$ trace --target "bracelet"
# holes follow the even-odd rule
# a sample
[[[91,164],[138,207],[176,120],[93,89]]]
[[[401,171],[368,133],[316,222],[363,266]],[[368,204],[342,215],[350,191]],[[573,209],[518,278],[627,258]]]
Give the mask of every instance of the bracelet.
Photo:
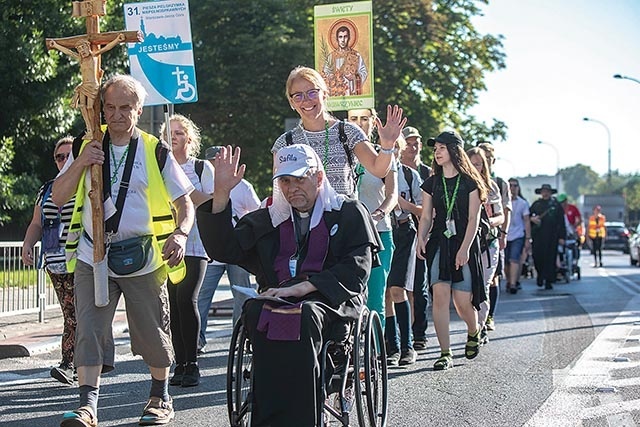
[[[381,146],[380,151],[381,153],[388,154],[394,154],[395,150],[395,147],[387,149],[382,147]]]

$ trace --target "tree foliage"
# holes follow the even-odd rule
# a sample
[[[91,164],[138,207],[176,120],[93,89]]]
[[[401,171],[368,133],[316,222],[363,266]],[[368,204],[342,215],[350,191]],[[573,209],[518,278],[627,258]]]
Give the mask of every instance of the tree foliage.
[[[263,197],[269,189],[271,168],[270,147],[283,130],[285,118],[298,118],[290,109],[283,89],[289,71],[298,64],[313,66],[313,6],[335,0],[217,0],[213,2],[191,2],[190,7],[199,94],[198,103],[177,105],[175,110],[191,117],[202,129],[204,146],[226,144],[241,146],[248,176]],[[384,114],[385,104],[400,104],[412,125],[419,128],[423,136],[434,135],[445,128],[455,128],[470,144],[480,140],[505,140],[507,125],[496,118],[490,123],[481,122],[468,113],[485,87],[484,76],[505,66],[501,35],[480,34],[471,23],[487,0],[414,0],[410,1],[377,0],[373,3],[375,92],[377,108]],[[80,114],[69,107],[74,87],[80,82],[77,63],[58,52],[47,52],[44,43],[45,37],[62,37],[85,33],[84,20],[71,17],[71,2],[5,0],[1,11],[4,24],[0,31],[0,89],[5,96],[0,123],[0,226],[9,223],[19,239],[30,218],[35,192],[42,182],[57,173],[51,157],[54,141],[68,133],[75,134],[83,128]],[[578,165],[561,170],[567,193],[575,200],[581,194],[601,192],[625,195],[630,209],[640,210],[640,178],[614,174],[610,185],[587,165]],[[123,48],[110,51],[102,58],[105,77],[128,70],[128,61]],[[108,0],[107,15],[102,21],[101,31],[123,29],[123,0]],[[425,160],[429,162],[430,150],[425,150]]]

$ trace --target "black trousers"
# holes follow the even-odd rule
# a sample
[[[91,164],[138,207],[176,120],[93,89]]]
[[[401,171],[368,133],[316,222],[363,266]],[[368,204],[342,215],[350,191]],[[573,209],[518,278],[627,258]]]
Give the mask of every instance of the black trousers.
[[[264,301],[252,299],[245,302],[242,319],[253,347],[253,402],[252,427],[288,427],[292,426],[313,427],[319,424],[317,407],[323,403],[319,385],[320,379],[320,357],[323,344],[326,338],[338,339],[337,334],[345,334],[344,321],[324,304],[313,301],[307,301],[302,305],[300,341],[274,341],[267,339],[266,332],[257,331],[257,327]]]
[[[414,320],[412,327],[413,336],[414,340],[426,340],[426,332],[428,325],[428,318],[429,296],[427,289],[426,272],[426,261],[424,260],[416,259],[416,263],[413,292],[414,302],[413,300],[414,306],[412,307],[414,315]]]
[[[558,240],[552,238],[548,239],[541,236],[538,238],[534,238],[532,245],[532,254],[535,268],[537,272],[538,281],[542,280],[550,283],[554,283],[556,279],[556,264]]]

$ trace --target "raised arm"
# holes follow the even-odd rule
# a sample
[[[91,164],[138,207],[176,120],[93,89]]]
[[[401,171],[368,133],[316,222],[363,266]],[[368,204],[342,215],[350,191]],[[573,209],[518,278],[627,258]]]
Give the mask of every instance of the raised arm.
[[[354,153],[362,165],[372,174],[380,178],[386,176],[389,170],[393,156],[393,148],[407,120],[403,115],[403,111],[398,105],[392,106],[387,106],[387,120],[384,126],[380,119],[376,117],[376,124],[380,138],[379,140],[382,148],[380,154],[376,153],[371,144],[367,142],[361,142],[356,145],[354,149]]]

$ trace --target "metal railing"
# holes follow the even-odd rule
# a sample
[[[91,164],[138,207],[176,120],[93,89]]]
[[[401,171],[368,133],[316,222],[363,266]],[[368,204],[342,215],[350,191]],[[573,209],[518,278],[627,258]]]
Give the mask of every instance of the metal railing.
[[[40,322],[44,321],[46,309],[58,305],[57,297],[49,278],[43,269],[38,269],[34,266],[29,267],[23,264],[21,257],[23,242],[19,241],[0,242],[0,316],[5,316],[29,313],[37,313]],[[38,261],[40,254],[40,241],[34,247],[34,259]]]

